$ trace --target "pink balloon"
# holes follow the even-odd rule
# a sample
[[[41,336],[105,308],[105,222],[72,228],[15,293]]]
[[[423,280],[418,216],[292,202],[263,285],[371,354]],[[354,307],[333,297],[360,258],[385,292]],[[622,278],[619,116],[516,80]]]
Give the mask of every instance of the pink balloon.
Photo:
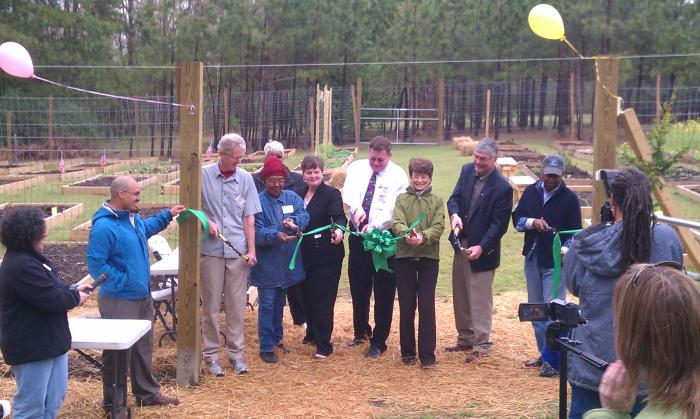
[[[29,78],[34,75],[34,69],[31,57],[25,48],[21,45],[15,42],[5,42],[0,47],[0,67],[9,74],[16,77]]]

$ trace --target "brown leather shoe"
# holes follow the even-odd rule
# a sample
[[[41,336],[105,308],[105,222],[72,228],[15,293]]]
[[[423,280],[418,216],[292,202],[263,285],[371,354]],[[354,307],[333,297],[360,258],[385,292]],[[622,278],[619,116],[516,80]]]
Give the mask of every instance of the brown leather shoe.
[[[486,353],[477,351],[472,351],[471,353],[466,356],[465,362],[468,364],[472,363],[482,358],[490,356]]]
[[[144,406],[152,406],[179,405],[179,400],[176,398],[167,397],[159,393],[150,400],[137,400],[137,405]]]
[[[445,349],[446,352],[466,352],[471,350],[473,346],[464,345],[460,344],[456,344],[451,346],[447,346]]]

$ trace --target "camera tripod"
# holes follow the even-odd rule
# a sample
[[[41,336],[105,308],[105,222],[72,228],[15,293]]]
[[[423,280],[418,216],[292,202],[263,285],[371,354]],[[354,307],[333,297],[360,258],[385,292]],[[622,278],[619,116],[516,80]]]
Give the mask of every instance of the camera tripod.
[[[576,347],[580,342],[573,340],[569,337],[561,337],[564,333],[569,334],[573,327],[557,321],[553,321],[548,326],[546,334],[547,338],[547,346],[549,350],[560,352],[559,381],[559,419],[567,419],[567,371],[568,367],[567,352],[569,351],[577,355],[590,364],[604,372],[608,365],[608,363],[597,357],[589,353],[580,350]]]

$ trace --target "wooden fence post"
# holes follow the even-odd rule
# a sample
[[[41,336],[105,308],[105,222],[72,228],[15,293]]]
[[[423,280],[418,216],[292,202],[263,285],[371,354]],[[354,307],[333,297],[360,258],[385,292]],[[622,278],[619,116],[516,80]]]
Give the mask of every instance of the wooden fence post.
[[[362,78],[357,78],[357,85],[356,96],[355,100],[356,104],[357,112],[355,116],[356,120],[355,121],[355,147],[359,149],[361,138],[361,118],[362,96]]]
[[[319,149],[320,131],[319,133],[320,125],[320,117],[321,119],[320,110],[320,103],[322,99],[320,88],[319,84],[317,84],[316,89],[316,96],[315,119],[315,126],[314,149],[314,154],[319,154]]]
[[[179,271],[177,315],[177,384],[183,386],[195,386],[199,380],[201,355],[200,288],[200,225],[196,217],[192,217],[179,226]],[[193,115],[187,107],[180,108],[179,114],[180,136],[180,203],[188,208],[201,209],[201,161],[203,98],[203,62],[184,62],[177,65],[178,103],[193,104],[196,110]]]
[[[616,167],[617,123],[618,99],[612,95],[617,95],[619,75],[619,60],[615,57],[595,57],[596,67],[595,100],[594,109],[594,156],[593,167],[594,173],[601,169],[609,169]],[[598,210],[607,199],[604,185],[600,182],[594,182],[592,202],[593,212],[592,216],[594,224],[600,222],[600,214]]]
[[[485,118],[485,133],[484,137],[487,138],[489,137],[490,121],[490,108],[491,90],[487,88],[486,97]]]
[[[628,141],[637,159],[641,162],[646,162],[650,160],[652,152],[646,137],[637,117],[634,109],[627,109],[621,114],[620,118],[628,138]],[[670,191],[670,186],[666,185],[664,179],[659,176],[657,186],[653,188],[653,193],[664,214],[670,217],[680,218],[680,214]],[[687,253],[690,262],[696,270],[700,270],[700,245],[695,239],[693,233],[686,228],[676,228],[681,240],[684,249]]]
[[[444,77],[440,77],[438,81],[438,90],[437,107],[438,111],[437,132],[437,144],[440,145],[444,144],[445,110],[445,82]]]
[[[570,140],[573,141],[575,140],[575,131],[576,133],[575,124],[575,79],[575,75],[573,71],[570,72],[569,89],[569,97],[570,119]]]

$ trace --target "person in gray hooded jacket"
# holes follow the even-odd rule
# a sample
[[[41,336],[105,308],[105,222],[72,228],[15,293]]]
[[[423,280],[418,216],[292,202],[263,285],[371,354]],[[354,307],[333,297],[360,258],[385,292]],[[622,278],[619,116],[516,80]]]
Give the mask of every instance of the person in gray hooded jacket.
[[[579,298],[579,307],[582,317],[588,320],[588,325],[574,329],[574,338],[582,343],[577,348],[592,354],[608,362],[614,362],[618,358],[615,351],[612,306],[612,296],[617,280],[628,267],[636,263],[665,261],[670,260],[682,263],[683,254],[678,236],[671,227],[654,223],[651,184],[642,172],[633,168],[622,169],[612,182],[610,189],[610,202],[615,221],[611,224],[592,226],[575,236],[569,252],[565,257],[562,275],[570,292]],[[572,388],[570,419],[581,418],[586,411],[601,407],[598,392],[603,373],[574,354],[568,354],[568,378]],[[638,401],[633,411],[633,416],[643,408],[642,400],[647,391],[643,388],[638,395]]]

